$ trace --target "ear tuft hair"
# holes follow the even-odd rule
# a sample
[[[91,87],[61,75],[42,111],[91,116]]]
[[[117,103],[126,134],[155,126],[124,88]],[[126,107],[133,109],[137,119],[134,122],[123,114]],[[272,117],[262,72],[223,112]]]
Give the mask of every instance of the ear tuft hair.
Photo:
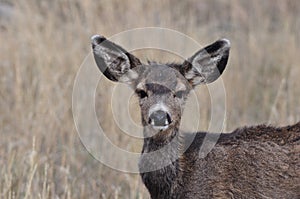
[[[106,38],[102,36],[98,35],[95,35],[91,37],[91,41],[93,48],[97,45],[98,45],[102,42],[106,40]]]

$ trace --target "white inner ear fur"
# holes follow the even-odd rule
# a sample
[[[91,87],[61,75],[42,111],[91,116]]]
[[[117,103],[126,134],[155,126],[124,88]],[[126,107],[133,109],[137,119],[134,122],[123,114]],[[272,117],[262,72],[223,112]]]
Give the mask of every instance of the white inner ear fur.
[[[127,83],[131,82],[136,79],[138,78],[138,73],[130,69],[131,70],[129,70],[124,74],[120,76],[119,81],[122,82]]]
[[[96,56],[101,56],[104,60],[105,64],[109,67],[110,72],[114,74],[118,77],[120,82],[128,83],[138,78],[138,73],[135,71],[130,69],[130,62],[126,54],[123,53],[119,51],[113,51],[105,47],[100,44],[96,46],[96,50],[94,52],[98,55]],[[116,59],[121,58],[122,62],[117,62],[120,61]]]
[[[204,83],[208,83],[207,81],[208,77],[214,73],[216,69],[218,63],[222,57],[222,54],[218,54],[217,56],[212,56],[206,52],[201,52],[203,53],[199,53],[192,61],[192,69],[185,74],[185,77],[189,80],[193,79],[192,80],[192,82],[194,85]],[[223,53],[220,51],[219,49],[220,53]]]
[[[185,84],[180,81],[178,81],[176,87],[175,91],[182,91],[186,90],[186,88]]]
[[[192,79],[192,83],[193,85],[197,85],[203,83],[205,83],[205,78],[201,76],[197,76]]]
[[[145,89],[144,86],[144,82],[143,81],[139,83],[138,83],[136,87],[137,90],[144,90]]]
[[[124,53],[116,51],[113,51],[105,47],[104,48],[101,44],[94,47],[97,49],[93,51],[98,55],[98,56],[103,58],[107,66],[112,68],[111,70],[112,72],[116,68],[114,61],[115,62],[117,58],[121,57],[122,58],[122,62],[120,63],[116,63],[120,65],[120,69],[122,70],[118,71],[118,73],[124,73],[129,67],[130,69],[130,62],[128,58]]]
[[[205,77],[201,75],[198,74],[199,72],[199,70],[197,70],[194,66],[192,69],[188,71],[185,75],[185,78],[188,80],[192,80],[192,84],[196,85],[197,84],[204,83],[205,81]],[[198,72],[198,73],[195,72],[196,69]]]
[[[128,77],[129,75],[129,78],[133,79],[137,79],[139,76],[137,72],[133,70],[130,69],[126,74]]]
[[[212,56],[206,53],[201,53],[195,57],[192,62],[193,68],[193,69],[197,70],[198,73],[206,77],[208,75],[212,72],[214,71],[217,66],[217,64],[220,60],[222,57],[222,55],[220,54],[216,56],[212,57]]]

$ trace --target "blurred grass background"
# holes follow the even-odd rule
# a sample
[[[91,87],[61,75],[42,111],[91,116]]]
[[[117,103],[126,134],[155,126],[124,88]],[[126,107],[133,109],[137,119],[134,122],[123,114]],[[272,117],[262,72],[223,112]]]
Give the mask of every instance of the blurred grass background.
[[[149,198],[148,194],[138,175],[122,173],[101,165],[86,152],[77,135],[72,116],[72,89],[76,73],[85,57],[90,51],[90,36],[97,33],[108,37],[112,35],[128,29],[151,26],[170,28],[187,34],[203,45],[208,44],[219,38],[226,37],[232,41],[232,49],[228,66],[223,76],[227,97],[226,132],[241,126],[262,123],[281,125],[291,124],[300,120],[300,55],[300,1],[296,0],[228,0],[212,0],[208,1],[188,0],[132,1],[55,0],[51,1],[37,0],[18,1],[0,0],[0,127],[0,198]],[[99,119],[111,140],[120,147],[140,152],[141,143],[132,142],[129,138],[121,134],[111,118],[112,114],[108,106],[102,106],[110,102],[107,92],[111,91],[111,82],[106,82],[104,86],[108,89],[97,90],[97,113],[107,116]],[[205,130],[209,122],[210,116],[209,96],[204,87],[198,87],[196,92],[201,100],[201,130]],[[159,61],[164,59],[159,52],[152,52],[148,57]],[[133,106],[131,113],[136,116],[135,112],[137,108]]]

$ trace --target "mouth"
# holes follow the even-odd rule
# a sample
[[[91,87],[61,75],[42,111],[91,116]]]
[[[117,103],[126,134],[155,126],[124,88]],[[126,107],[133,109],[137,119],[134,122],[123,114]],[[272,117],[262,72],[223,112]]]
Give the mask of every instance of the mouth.
[[[169,125],[165,126],[152,126],[152,128],[159,131],[163,131],[169,128]]]

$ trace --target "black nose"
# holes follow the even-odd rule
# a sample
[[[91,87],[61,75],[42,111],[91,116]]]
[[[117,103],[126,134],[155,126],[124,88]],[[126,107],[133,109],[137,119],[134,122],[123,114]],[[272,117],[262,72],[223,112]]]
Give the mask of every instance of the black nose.
[[[171,123],[171,119],[170,115],[166,112],[161,110],[159,110],[154,112],[150,115],[149,120],[149,124],[151,124],[153,126],[166,126],[170,124]]]

